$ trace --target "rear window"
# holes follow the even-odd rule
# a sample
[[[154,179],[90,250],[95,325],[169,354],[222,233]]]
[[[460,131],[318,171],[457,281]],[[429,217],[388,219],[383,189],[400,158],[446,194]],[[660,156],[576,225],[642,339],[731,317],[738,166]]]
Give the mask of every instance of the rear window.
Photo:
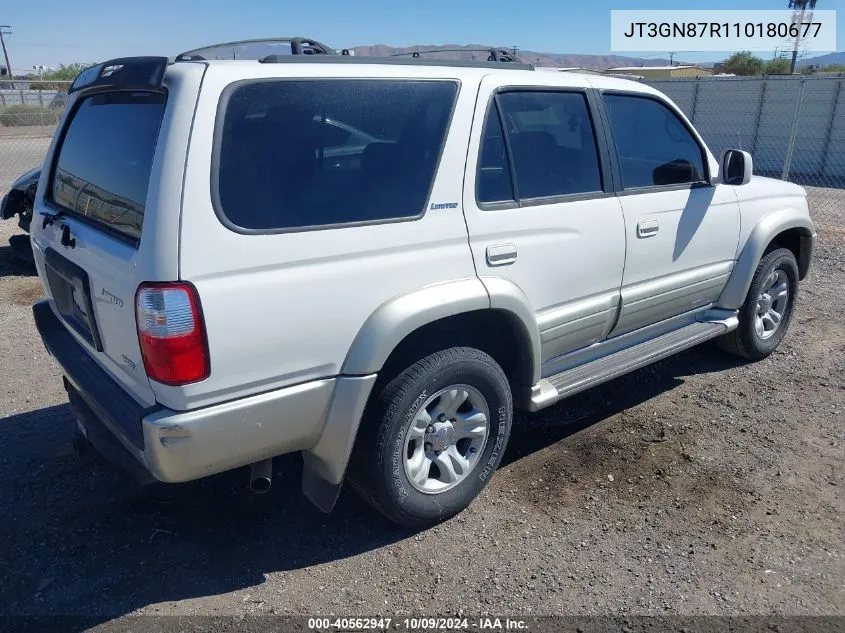
[[[89,218],[133,239],[140,238],[154,152],[165,106],[165,97],[157,93],[112,92],[85,97],[80,103],[70,123],[59,151],[52,186],[52,201],[60,206]]]
[[[229,93],[218,137],[215,160],[217,166],[213,186],[218,214],[236,228],[258,231],[282,231],[341,224],[416,217],[424,212],[458,88],[455,82],[396,80],[281,80],[241,84]]]

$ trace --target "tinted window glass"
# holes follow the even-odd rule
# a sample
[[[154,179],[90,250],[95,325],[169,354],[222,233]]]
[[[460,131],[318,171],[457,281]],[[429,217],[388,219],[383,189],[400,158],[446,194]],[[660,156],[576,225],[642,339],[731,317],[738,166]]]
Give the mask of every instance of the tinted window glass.
[[[625,188],[698,182],[706,179],[701,148],[683,123],[668,107],[652,99],[622,95],[605,95],[604,99],[621,165],[623,184]]]
[[[84,98],[73,116],[60,149],[52,186],[52,198],[55,203],[89,217],[135,239],[141,235],[145,204],[156,143],[165,107],[164,95],[149,93],[105,93]]]
[[[585,96],[579,93],[553,92],[507,92],[499,95],[498,100],[506,127],[515,168],[517,194],[520,199],[545,197],[601,191],[601,175],[594,133]]]
[[[484,128],[484,137],[482,141],[479,163],[478,180],[478,201],[483,202],[491,202],[514,201],[514,195],[503,132],[497,107],[494,102],[489,109]]]
[[[258,81],[237,87],[229,97],[222,128],[216,183],[218,209],[234,225],[249,229],[284,229],[417,216],[424,211],[457,89],[453,82],[380,80]]]

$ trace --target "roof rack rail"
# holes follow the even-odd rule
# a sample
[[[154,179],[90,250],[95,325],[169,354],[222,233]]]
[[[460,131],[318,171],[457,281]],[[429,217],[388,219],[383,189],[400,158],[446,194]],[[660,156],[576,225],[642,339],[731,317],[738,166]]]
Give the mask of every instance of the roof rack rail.
[[[278,37],[270,38],[243,40],[213,44],[181,53],[175,57],[175,62],[188,61],[202,61],[210,59],[261,59],[269,55],[265,54],[258,56],[251,56],[243,53],[243,49],[264,45],[270,47],[281,45],[289,48],[290,52],[285,51],[285,55],[338,55],[337,51],[312,38],[302,37]],[[238,48],[242,49],[242,54],[238,56]],[[344,50],[342,54],[349,55],[348,51]]]
[[[484,68],[498,70],[535,70],[534,66],[530,64],[512,62],[503,64],[498,62],[433,59],[388,57],[366,56],[355,57],[343,55],[333,56],[310,56],[270,55],[258,61],[262,63],[297,63],[360,64],[422,66],[457,67],[474,68]]]
[[[441,48],[437,49],[423,50],[393,54],[392,57],[397,57],[410,56],[413,58],[419,58],[423,54],[450,53],[487,53],[488,56],[486,61],[491,62],[500,62],[523,63],[515,54],[510,52],[505,49],[489,48]]]

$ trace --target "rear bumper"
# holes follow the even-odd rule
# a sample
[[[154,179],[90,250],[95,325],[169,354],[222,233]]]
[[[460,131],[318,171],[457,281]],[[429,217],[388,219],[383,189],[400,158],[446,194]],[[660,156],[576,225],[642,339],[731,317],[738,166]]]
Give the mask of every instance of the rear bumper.
[[[72,405],[76,396],[85,406],[74,406],[74,414],[82,425],[90,424],[108,430],[132,458],[157,480],[165,482],[185,482],[286,453],[302,450],[314,454],[318,463],[328,459],[320,474],[331,484],[339,484],[343,476],[351,447],[362,411],[376,376],[340,377],[314,381],[191,411],[175,411],[160,406],[145,408],[135,401],[88,353],[67,330],[51,308],[49,301],[41,301],[32,306],[36,325],[47,349],[61,367],[69,384]]]

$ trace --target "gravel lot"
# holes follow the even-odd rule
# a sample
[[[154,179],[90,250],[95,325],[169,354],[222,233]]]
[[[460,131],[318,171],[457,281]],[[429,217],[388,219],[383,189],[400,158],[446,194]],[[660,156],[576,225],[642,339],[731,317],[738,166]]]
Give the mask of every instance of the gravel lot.
[[[191,484],[141,489],[98,458],[77,459],[69,445],[72,423],[56,366],[44,351],[34,327],[29,306],[41,293],[35,272],[5,245],[16,226],[0,222],[0,351],[3,379],[0,411],[0,614],[87,614],[102,622],[133,614],[461,614],[845,614],[843,453],[845,423],[845,195],[819,191],[830,203],[813,210],[820,238],[811,276],[801,287],[801,303],[784,346],[766,361],[745,365],[704,345],[566,401],[535,416],[519,415],[505,462],[492,483],[468,511],[441,526],[419,533],[398,530],[373,514],[346,490],[332,516],[322,515],[299,495],[299,457],[280,458],[272,493],[258,498],[245,493],[246,472],[229,473]]]

